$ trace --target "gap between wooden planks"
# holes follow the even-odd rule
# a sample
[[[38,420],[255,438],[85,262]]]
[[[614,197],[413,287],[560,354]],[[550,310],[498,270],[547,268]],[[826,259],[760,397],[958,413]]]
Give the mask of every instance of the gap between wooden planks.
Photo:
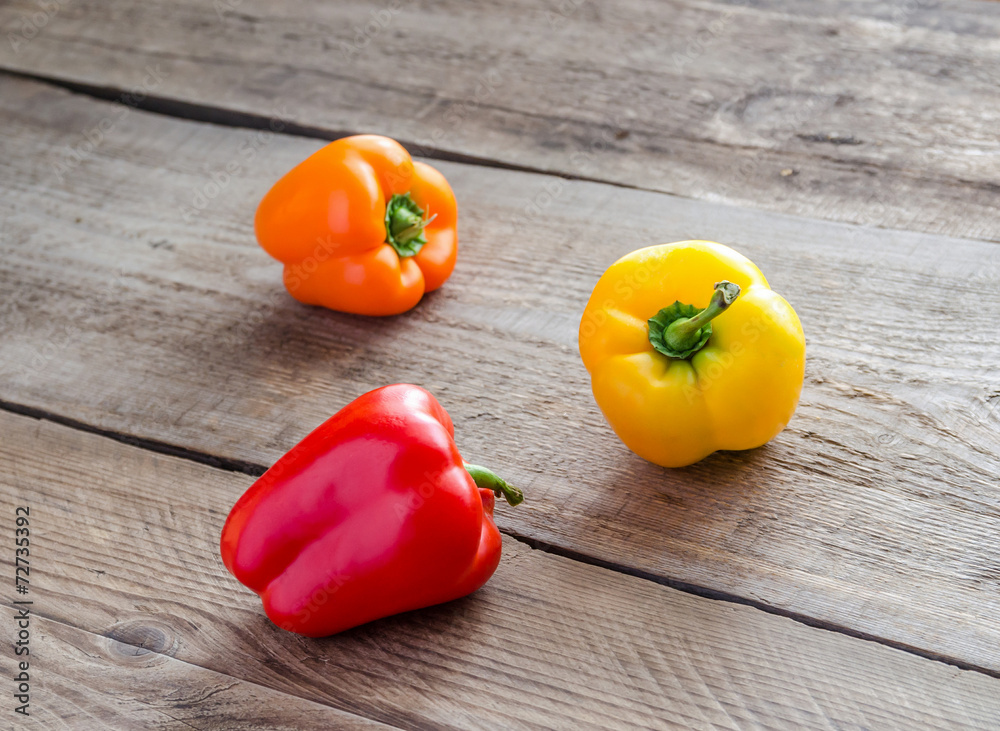
[[[829,219],[1000,241],[997,180],[1000,59],[993,46],[1000,31],[1000,9],[995,4],[960,0],[941,6],[849,0],[755,2],[622,0],[610,5],[582,0],[560,2],[370,2],[226,0],[211,4],[191,0],[163,3],[76,0],[50,16],[29,40],[34,0],[13,0],[0,9],[0,28],[22,42],[0,44],[0,67],[120,91],[145,84],[153,102],[212,122],[246,114],[277,118],[338,136],[344,130],[387,134],[448,156],[461,155],[699,198]]]
[[[169,649],[148,642],[161,636],[153,626],[148,637],[133,640],[131,644],[100,633],[79,629],[80,617],[74,617],[75,626],[49,619],[43,613],[31,616],[30,663],[31,690],[27,717],[19,718],[18,729],[72,729],[76,731],[97,730],[202,728],[217,731],[326,731],[331,728],[362,731],[395,728],[287,693],[184,662],[171,655]],[[6,677],[14,677],[19,672],[6,657],[0,663]]]
[[[161,455],[47,422],[0,412],[0,514],[12,515],[16,505],[30,506],[35,688],[32,703],[41,719],[56,713],[64,720],[91,717],[147,721],[159,714],[182,714],[191,725],[239,716],[262,727],[268,717],[291,725],[300,713],[317,727],[325,717],[310,701],[407,728],[844,728],[991,728],[1000,717],[1000,680],[746,608],[692,596],[652,583],[533,550],[507,537],[499,573],[478,594],[449,604],[380,621],[328,639],[312,640],[278,630],[264,617],[257,598],[227,574],[215,549],[226,513],[252,478]],[[14,657],[4,652],[0,670],[7,677]],[[330,709],[330,723],[350,719]],[[288,694],[277,699],[258,685]]]
[[[646,575],[719,592],[987,671],[1000,672],[996,559],[1000,542],[1000,437],[995,422],[997,342],[999,247],[985,243],[811,221],[542,176],[450,164],[440,165],[456,188],[462,212],[460,264],[448,285],[404,317],[370,320],[299,306],[283,293],[277,266],[253,243],[253,207],[272,182],[320,143],[186,122],[135,111],[123,115],[93,155],[60,177],[54,171],[81,133],[124,109],[34,83],[3,78],[2,203],[3,366],[0,399],[96,427],[252,465],[268,465],[325,418],[365,390],[391,382],[416,382],[435,392],[454,417],[463,454],[502,472],[525,489],[529,499],[517,510],[500,509],[499,524],[507,532]],[[664,471],[630,454],[607,428],[594,404],[575,347],[576,320],[595,280],[614,259],[639,245],[700,236],[732,244],[756,261],[802,316],[808,340],[807,381],[799,411],[788,429],[769,446],[749,453],[719,455],[686,470]],[[184,216],[216,174],[235,161],[237,169],[205,209]]]

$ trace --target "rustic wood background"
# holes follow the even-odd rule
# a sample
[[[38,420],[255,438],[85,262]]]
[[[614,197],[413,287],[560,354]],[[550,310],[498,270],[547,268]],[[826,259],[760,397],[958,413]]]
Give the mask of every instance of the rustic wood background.
[[[34,726],[39,728],[617,727],[772,728],[1000,728],[1000,273],[997,3],[714,2],[389,3],[232,0],[162,3],[16,0],[0,5],[0,186],[0,454],[0,515],[32,505]],[[498,512],[506,550],[498,575],[474,597],[316,641],[277,631],[217,557],[217,538],[228,509],[254,477],[334,411],[365,390],[400,380],[427,386],[451,412],[465,457],[493,465],[526,490],[525,504]],[[575,346],[578,317],[596,279],[615,258],[642,245],[688,238],[718,239],[749,255],[800,314],[808,341],[807,377],[798,414],[776,441],[754,452],[718,454],[686,470],[662,470],[630,454],[601,419]],[[461,254],[453,279],[408,314],[376,321],[297,305],[281,288],[279,267],[253,241],[252,211],[272,181],[327,140],[358,130],[393,135],[444,171],[459,197]],[[10,651],[0,656],[0,674],[14,673]]]

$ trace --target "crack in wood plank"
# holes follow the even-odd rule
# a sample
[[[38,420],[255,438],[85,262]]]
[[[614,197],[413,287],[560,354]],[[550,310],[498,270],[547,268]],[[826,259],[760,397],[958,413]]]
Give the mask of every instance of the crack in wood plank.
[[[448,158],[507,165],[681,195],[883,227],[903,227],[997,241],[995,159],[1000,150],[990,122],[1000,111],[992,83],[1000,68],[989,45],[1000,31],[1000,14],[989,4],[959,0],[946,8],[873,5],[844,0],[819,3],[807,14],[791,0],[737,7],[731,3],[675,0],[666,14],[653,0],[625,0],[611,14],[588,2],[547,16],[533,3],[408,3],[356,53],[343,51],[373,10],[364,0],[351,0],[318,8],[303,0],[276,7],[242,3],[237,14],[185,0],[162,7],[136,1],[114,6],[83,0],[83,4],[57,13],[30,40],[0,49],[0,67],[68,82],[119,90],[135,86],[148,63],[162,63],[168,77],[154,95],[198,108],[253,115],[278,103],[294,110],[291,120],[311,135],[338,135],[350,129],[386,133]],[[13,0],[0,10],[0,21],[13,28],[37,8],[28,0]],[[419,34],[423,52],[414,58],[410,46]],[[851,140],[862,144],[829,144],[831,140]]]
[[[184,675],[189,683],[200,683],[215,675],[229,678],[233,682],[199,692],[193,688],[194,696],[182,698],[164,707],[163,700],[179,693],[180,687],[165,695],[154,686],[142,686],[140,691],[157,695],[155,700],[138,697],[134,674],[130,687],[122,688],[108,682],[107,673],[116,670],[105,653],[70,645],[89,659],[96,668],[87,668],[87,673],[101,672],[104,687],[85,696],[92,710],[75,702],[74,707],[107,729],[112,722],[115,728],[151,728],[148,718],[141,725],[118,705],[114,716],[99,717],[100,696],[115,696],[119,699],[132,692],[131,700],[188,728],[206,728],[169,713],[174,709],[189,709],[197,712],[197,719],[214,718],[213,728],[251,728],[274,731],[278,722],[285,728],[327,728],[335,721],[338,728],[388,729],[397,727],[344,710],[329,702],[313,700],[292,693],[231,675],[221,670],[213,670],[158,651],[149,651],[170,664],[190,668]],[[45,703],[57,704],[68,699],[57,695],[62,690],[59,680],[71,675],[79,693],[81,687],[87,687],[87,680],[83,670],[70,660],[67,667],[65,640],[60,638],[60,646],[52,647],[52,624],[86,637],[92,648],[109,637],[70,622],[35,612],[31,616],[33,622],[41,625],[41,637],[35,636],[33,657],[42,657],[31,664],[34,673],[40,672],[45,681],[41,688],[32,692],[32,717],[25,718],[26,727],[31,728],[40,714],[57,713]],[[260,716],[268,715],[268,719],[239,717],[230,706],[233,702],[205,703],[211,699],[237,688],[245,703],[263,700],[246,694],[247,685],[265,691],[269,702],[266,710],[262,704],[255,709]],[[320,706],[327,715],[322,719],[316,709],[309,706]],[[52,650],[61,650],[58,662],[51,657]],[[13,609],[9,601],[1,600],[0,605]],[[46,652],[38,652],[40,644]],[[64,724],[67,719],[57,716]],[[74,728],[81,728],[76,720]]]
[[[296,727],[319,728],[322,716],[296,721],[308,701],[408,728],[459,727],[695,728],[756,727],[770,730],[835,727],[989,729],[1000,713],[1000,681],[829,632],[812,629],[753,609],[714,602],[533,550],[507,538],[498,575],[473,597],[373,623],[333,638],[307,639],[278,630],[263,617],[257,598],[229,577],[214,551],[226,507],[249,482],[249,477],[131,446],[62,426],[0,411],[0,507],[32,505],[32,559],[47,572],[31,589],[41,627],[65,627],[88,638],[81,650],[90,659],[119,658],[131,665],[127,683],[112,682],[118,704],[162,698],[163,678],[155,669],[166,667],[179,694],[166,698],[166,711],[186,708],[234,726],[235,703],[215,703],[227,694],[220,685],[205,689],[205,672],[286,694],[300,706],[244,696],[238,707],[249,720],[263,713]],[[103,718],[107,706],[87,691],[89,674],[78,683],[73,699],[80,710]],[[38,457],[15,477],[8,457],[30,447]],[[56,654],[41,652],[46,688],[55,684]],[[84,669],[65,656],[58,676],[71,679]],[[175,556],[170,546],[190,545],[193,556]],[[93,566],[101,567],[107,579],[91,580]],[[137,539],[135,525],[148,525],[149,534]],[[0,670],[6,674],[12,659],[3,655]],[[151,643],[140,638],[165,634]],[[111,643],[102,651],[99,636]]]
[[[973,671],[1000,678],[1000,671],[981,666],[867,633],[845,626],[772,606],[759,599],[740,596],[679,580],[675,578],[636,569],[627,565],[603,559],[598,556],[567,549],[555,544],[543,542],[505,527],[501,529],[501,533],[533,549],[579,562],[648,581],[703,598],[746,606],[789,619],[807,626],[882,645],[927,659],[952,665],[963,670]],[[111,439],[117,442],[153,452],[183,459],[215,468],[256,477],[266,472],[267,466],[239,463],[146,439],[96,428],[64,417],[0,400],[0,410],[49,422]],[[87,569],[99,574],[106,573],[100,570]]]

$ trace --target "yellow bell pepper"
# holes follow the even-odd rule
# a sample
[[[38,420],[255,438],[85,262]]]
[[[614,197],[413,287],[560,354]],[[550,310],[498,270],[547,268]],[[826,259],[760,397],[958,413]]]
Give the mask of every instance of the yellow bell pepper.
[[[745,450],[765,444],[784,428],[796,409],[804,377],[805,340],[797,314],[783,298],[771,290],[761,271],[744,256],[721,244],[705,241],[685,241],[640,249],[615,262],[599,280],[584,311],[579,330],[579,347],[584,364],[591,376],[594,397],[614,431],[629,448],[644,459],[669,468],[690,465],[717,450]]]

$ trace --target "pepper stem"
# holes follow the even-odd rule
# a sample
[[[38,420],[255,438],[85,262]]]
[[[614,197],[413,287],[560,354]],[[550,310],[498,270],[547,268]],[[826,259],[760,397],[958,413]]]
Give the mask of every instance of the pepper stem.
[[[393,231],[393,238],[399,243],[406,244],[420,236],[427,225],[436,218],[436,214],[427,219],[419,218],[409,213],[408,217],[413,222],[401,230],[396,231],[397,226],[403,225],[406,221],[403,216],[399,216],[392,221]]]
[[[513,506],[522,502],[524,498],[521,490],[510,485],[492,471],[484,467],[465,463],[465,468],[479,488],[492,490],[496,497],[503,496],[508,503]]]
[[[694,347],[700,338],[702,328],[712,320],[726,310],[736,299],[740,292],[740,287],[736,284],[724,280],[716,284],[714,292],[708,306],[692,317],[677,319],[663,330],[663,341],[670,348],[677,351],[683,351]]]
[[[412,199],[409,193],[393,195],[386,205],[385,223],[386,235],[386,242],[392,246],[400,257],[407,257],[416,255],[427,241],[424,231],[426,227],[436,216],[424,218],[425,212]]]
[[[661,310],[648,321],[648,333],[650,343],[655,350],[670,358],[681,359],[688,359],[706,345],[712,334],[712,320],[728,308],[736,299],[740,293],[740,286],[727,281],[723,281],[715,284],[715,290],[708,306],[702,310],[694,306],[677,301]]]

